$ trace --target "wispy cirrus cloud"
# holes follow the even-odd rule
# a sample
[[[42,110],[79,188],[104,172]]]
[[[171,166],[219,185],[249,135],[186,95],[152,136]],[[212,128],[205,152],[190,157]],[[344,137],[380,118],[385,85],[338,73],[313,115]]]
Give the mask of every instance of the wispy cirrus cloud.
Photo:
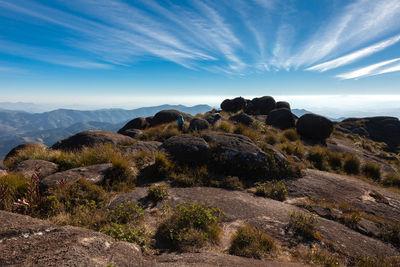
[[[398,71],[400,70],[400,64],[393,64],[400,61],[400,58],[396,58],[394,59],[381,62],[365,67],[346,73],[335,76],[341,79],[355,79],[364,77],[377,75],[387,73]]]

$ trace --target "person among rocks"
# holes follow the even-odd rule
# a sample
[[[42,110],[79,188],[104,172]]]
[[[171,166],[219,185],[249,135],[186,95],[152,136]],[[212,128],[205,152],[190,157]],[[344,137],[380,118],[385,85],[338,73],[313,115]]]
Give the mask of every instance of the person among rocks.
[[[178,127],[178,128],[181,132],[183,130],[184,120],[183,116],[180,114],[178,117],[177,121]]]

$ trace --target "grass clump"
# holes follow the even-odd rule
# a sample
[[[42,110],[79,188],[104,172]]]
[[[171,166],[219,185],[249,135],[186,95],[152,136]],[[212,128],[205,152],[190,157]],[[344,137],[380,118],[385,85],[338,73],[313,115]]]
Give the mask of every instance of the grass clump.
[[[339,153],[337,153],[329,151],[327,154],[327,157],[328,163],[331,169],[337,171],[341,169],[342,167],[342,155]]]
[[[263,183],[256,183],[256,195],[271,198],[276,200],[283,201],[286,199],[288,193],[287,192],[285,185],[283,181],[279,181],[273,180],[274,181],[270,181]]]
[[[311,162],[314,167],[320,170],[326,170],[325,160],[326,154],[325,155],[325,150],[319,147],[311,150],[308,155],[307,159]]]
[[[153,184],[148,188],[147,197],[147,198],[156,203],[165,199],[169,196],[168,189],[168,185],[166,184],[158,184],[160,185]]]
[[[300,213],[291,212],[290,214],[289,227],[293,230],[295,234],[297,234],[301,236],[307,240],[318,240],[321,238],[315,228],[315,225],[317,221],[317,218],[312,214],[308,216],[304,214]]]
[[[369,178],[371,178],[376,181],[379,181],[381,177],[381,173],[380,168],[377,164],[372,162],[368,162],[363,166],[362,171],[365,176]]]
[[[177,205],[173,210],[171,216],[158,228],[158,235],[165,243],[169,245],[170,249],[175,250],[186,251],[197,247],[202,247],[208,243],[218,243],[221,230],[218,224],[220,218],[223,212],[219,209],[206,206],[201,204],[189,202],[185,202]]]
[[[239,228],[233,236],[229,250],[229,254],[240,256],[259,259],[265,254],[271,252],[276,249],[274,242],[266,233],[260,229],[247,225]]]
[[[271,145],[275,145],[278,141],[275,135],[271,134],[267,134],[264,139],[266,143],[267,143]]]
[[[386,174],[382,182],[383,185],[386,186],[392,186],[399,187],[400,189],[400,177],[393,173],[390,173]]]
[[[144,228],[140,228],[132,227],[126,225],[122,225],[115,223],[111,223],[107,228],[103,229],[103,232],[108,235],[119,241],[124,241],[137,244],[143,249],[146,249],[147,240],[146,236],[146,232]]]
[[[112,189],[118,191],[122,191],[125,189],[135,187],[136,179],[138,171],[132,163],[122,157],[116,157],[112,159],[112,165],[111,169],[107,172],[106,176],[103,182],[103,186],[109,189]]]
[[[299,139],[299,137],[296,131],[297,130],[292,129],[288,129],[283,132],[283,136],[288,140],[291,141],[295,141]]]
[[[344,171],[348,174],[359,174],[360,172],[360,162],[358,158],[356,156],[352,155],[347,155],[344,160],[344,163],[343,167]]]

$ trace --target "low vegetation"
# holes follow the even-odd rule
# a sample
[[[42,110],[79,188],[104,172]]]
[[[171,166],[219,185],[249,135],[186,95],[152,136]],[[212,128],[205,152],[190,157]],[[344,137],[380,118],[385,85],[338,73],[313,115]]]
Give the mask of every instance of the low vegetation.
[[[264,183],[256,183],[256,195],[274,199],[276,200],[283,201],[286,199],[287,195],[287,191],[285,185],[283,181],[278,181],[274,180],[272,181],[268,181]]]
[[[162,184],[156,185],[158,184],[153,184],[148,188],[147,197],[150,200],[156,203],[165,199],[169,196],[168,191],[169,186],[166,184]]]
[[[352,155],[347,155],[344,160],[344,163],[343,167],[344,171],[348,174],[359,174],[360,172],[360,162],[358,158],[356,156]]]
[[[267,235],[263,230],[249,225],[241,226],[232,237],[231,244],[229,249],[229,253],[235,255],[240,256],[260,259],[264,254],[270,253],[276,250],[276,246],[272,238]]]
[[[291,228],[295,234],[300,236],[305,239],[310,241],[315,240],[320,240],[321,238],[318,232],[316,231],[315,226],[317,219],[314,214],[306,215],[301,213],[297,213],[293,212],[291,214],[290,212],[289,228]]]
[[[379,181],[381,177],[381,173],[380,168],[377,164],[372,162],[368,162],[363,166],[362,171],[365,176],[369,178],[371,178],[376,181]]]

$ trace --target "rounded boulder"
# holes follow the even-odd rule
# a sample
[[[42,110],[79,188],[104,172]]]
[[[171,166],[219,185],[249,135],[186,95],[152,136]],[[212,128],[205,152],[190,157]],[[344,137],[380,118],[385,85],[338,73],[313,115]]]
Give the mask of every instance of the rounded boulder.
[[[276,109],[271,111],[268,116],[266,120],[266,124],[269,125],[276,127],[283,130],[295,127],[295,121],[294,117],[292,113],[289,109],[285,108],[279,108],[281,109]]]
[[[179,115],[181,115],[183,116],[185,120],[190,121],[192,117],[191,115],[175,110],[163,110],[155,114],[151,121],[151,126],[155,126],[176,121],[177,121]]]
[[[305,114],[298,119],[296,126],[297,131],[302,137],[319,140],[324,140],[330,136],[333,130],[333,122],[328,119],[322,116],[314,114]]]
[[[289,109],[290,110],[291,108],[289,103],[285,101],[279,101],[277,102],[276,103],[276,109],[285,108]]]
[[[193,118],[190,123],[189,130],[194,131],[198,131],[205,130],[209,128],[209,124],[207,120],[199,118]]]
[[[246,113],[252,115],[268,115],[270,111],[276,108],[276,103],[273,97],[269,96],[264,96],[259,98],[255,98],[248,102],[247,106],[245,110]]]
[[[236,97],[238,98],[231,99],[227,99],[222,102],[220,106],[221,106],[221,109],[227,112],[236,112],[245,109],[247,103],[245,99],[241,97]]]
[[[202,164],[207,162],[209,158],[210,152],[210,148],[203,138],[197,137],[189,135],[181,135],[177,136],[174,136],[168,139],[162,144],[161,149],[165,150],[169,154],[176,160],[181,162],[188,163]]]
[[[248,115],[244,113],[241,113],[230,117],[229,120],[244,124],[245,125],[249,126],[250,125],[254,122],[253,118],[252,118]]]

